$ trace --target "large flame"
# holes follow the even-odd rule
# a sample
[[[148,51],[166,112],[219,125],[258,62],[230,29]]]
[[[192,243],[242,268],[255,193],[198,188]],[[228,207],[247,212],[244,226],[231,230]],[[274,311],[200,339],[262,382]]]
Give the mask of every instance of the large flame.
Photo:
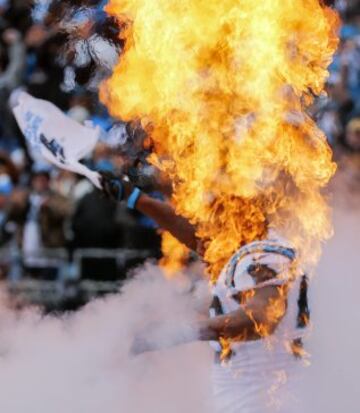
[[[337,45],[337,15],[317,0],[195,0],[111,0],[106,9],[119,20],[126,43],[124,52],[112,77],[103,87],[102,96],[113,114],[125,120],[140,119],[154,143],[155,151],[152,158],[169,176],[174,183],[173,202],[179,214],[186,216],[198,229],[198,237],[204,241],[206,260],[214,277],[235,250],[242,244],[265,236],[269,227],[279,229],[299,248],[304,262],[313,263],[319,256],[322,241],[330,236],[332,230],[327,202],[321,192],[335,172],[332,154],[325,137],[306,112],[316,96],[321,93],[328,74],[327,69]]]

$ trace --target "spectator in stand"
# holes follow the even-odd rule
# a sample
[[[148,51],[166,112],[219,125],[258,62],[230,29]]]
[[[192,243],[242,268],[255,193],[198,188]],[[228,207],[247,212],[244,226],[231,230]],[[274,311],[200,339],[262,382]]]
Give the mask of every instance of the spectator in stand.
[[[13,185],[18,183],[19,181],[19,172],[17,168],[17,167],[12,160],[7,154],[6,152],[2,151],[0,151],[0,175],[4,175],[4,174],[9,176]]]
[[[11,194],[13,190],[13,185],[11,179],[8,175],[1,173],[0,174],[0,228],[3,228],[4,225],[6,220],[6,209],[9,197]]]
[[[65,222],[70,216],[71,210],[71,206],[68,199],[52,191],[50,187],[50,175],[48,171],[42,169],[38,169],[32,174],[30,190],[22,189],[16,189],[10,198],[7,213],[7,221],[17,225],[17,237],[19,244],[22,248],[26,257],[37,256],[39,252],[43,248],[58,248],[66,246],[65,227]]]
[[[20,32],[12,28],[8,28],[2,32],[0,47],[3,59],[1,63],[0,78],[0,98],[3,103],[0,109],[1,134],[8,139],[8,147],[14,146],[14,130],[15,126],[12,114],[8,105],[6,104],[12,91],[13,90],[22,84],[24,75],[26,58],[25,47],[22,41]]]
[[[8,94],[14,89],[21,85],[23,79],[25,67],[26,55],[25,46],[21,38],[20,32],[13,28],[9,28],[4,31],[2,35],[2,39],[3,45],[7,48],[8,54],[8,63],[6,67],[4,67],[0,76],[0,89],[5,90]]]
[[[339,148],[339,157],[338,161],[339,167],[339,176],[343,178],[342,184],[346,186],[344,187],[353,194],[358,192],[360,180],[360,118],[354,118],[349,122],[343,135],[340,140],[341,145]]]
[[[343,25],[340,31],[340,43],[338,51],[330,68],[330,77],[327,86],[327,96],[323,96],[317,100],[314,110],[314,114],[320,126],[324,131],[330,143],[335,149],[343,147],[338,143],[343,143],[346,128],[348,123],[355,117],[360,115],[360,5],[360,1],[341,1],[328,1],[339,10],[343,19]]]
[[[13,187],[11,180],[11,178],[7,175],[0,173],[0,247],[4,247],[7,243],[9,239],[5,232],[6,214],[6,209],[9,197],[12,193]],[[8,274],[9,268],[9,261],[5,259],[6,260],[0,260],[0,279],[2,279]]]
[[[350,150],[354,153],[360,153],[360,117],[351,120],[347,126],[345,136],[344,142],[347,148]]]
[[[115,249],[121,245],[121,233],[120,228],[116,221],[116,213],[117,209],[116,204],[101,196],[97,190],[93,189],[90,193],[86,194],[79,202],[74,214],[72,222],[72,226],[74,235],[74,248],[106,248]]]

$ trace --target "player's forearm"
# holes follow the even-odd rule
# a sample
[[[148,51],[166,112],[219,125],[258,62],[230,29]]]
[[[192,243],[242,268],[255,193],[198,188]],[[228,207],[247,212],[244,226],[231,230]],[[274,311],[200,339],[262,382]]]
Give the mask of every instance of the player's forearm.
[[[240,305],[237,311],[210,319],[201,326],[200,335],[202,340],[219,340],[220,338],[231,339],[238,341],[250,341],[260,339],[273,333],[286,312],[287,302],[287,291],[285,287],[267,286],[253,291],[250,295],[246,303]]]
[[[220,316],[213,318],[201,323],[199,330],[199,336],[201,341],[209,341],[213,340],[217,341],[222,338],[229,339],[235,339],[238,341],[244,341],[255,340],[261,338],[259,326],[260,320],[256,320],[244,311],[242,312],[237,311],[236,314],[232,313],[228,315]]]
[[[197,250],[197,241],[195,233],[195,228],[191,225],[187,219],[176,214],[174,208],[170,205],[164,202],[152,198],[133,186],[130,182],[106,172],[101,172],[101,184],[103,192],[111,199],[118,202],[127,201],[129,208],[135,208],[140,212],[152,219],[162,228],[168,231],[181,242],[191,249]]]
[[[136,338],[132,346],[131,353],[135,355],[151,351],[155,351],[176,346],[198,341],[219,341],[221,338],[239,341],[248,341],[263,338],[261,331],[258,327],[258,323],[262,318],[256,315],[250,317],[245,311],[239,311],[199,322],[185,328],[178,329],[175,335],[170,339],[168,343],[164,342],[160,345],[147,336]]]
[[[196,250],[197,245],[197,241],[195,233],[195,228],[183,217],[176,214],[174,209],[169,204],[152,198],[145,194],[142,194],[139,199],[136,205],[136,209],[140,212],[154,220],[160,227],[168,231],[176,238],[192,250]]]

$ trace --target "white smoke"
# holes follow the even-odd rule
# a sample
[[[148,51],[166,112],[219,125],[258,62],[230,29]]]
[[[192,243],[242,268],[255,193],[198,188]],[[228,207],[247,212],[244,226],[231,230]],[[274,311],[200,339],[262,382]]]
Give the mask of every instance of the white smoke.
[[[145,412],[149,413],[174,412],[210,412],[210,381],[211,352],[206,344],[200,343],[165,349],[160,352],[145,353],[136,357],[129,354],[136,336],[152,337],[152,343],[166,348],[185,335],[197,334],[191,327],[198,316],[198,300],[188,292],[183,282],[170,282],[164,279],[156,267],[146,266],[135,279],[125,286],[121,294],[93,302],[77,313],[61,317],[43,316],[36,309],[28,309],[20,314],[8,308],[4,299],[0,305],[0,411],[6,413],[34,412],[39,413],[73,413],[124,412],[130,413]]]
[[[336,178],[336,185],[333,197],[335,234],[333,238],[326,246],[316,276],[311,283],[311,299],[313,330],[308,341],[308,348],[311,354],[311,365],[307,372],[306,380],[300,390],[302,401],[302,408],[301,412],[316,413],[324,412],[329,413],[359,413],[358,393],[360,378],[360,360],[358,351],[360,339],[360,302],[359,297],[360,285],[359,262],[360,234],[360,199],[358,189],[358,181],[351,180],[353,186],[349,187],[346,177],[340,174]]]

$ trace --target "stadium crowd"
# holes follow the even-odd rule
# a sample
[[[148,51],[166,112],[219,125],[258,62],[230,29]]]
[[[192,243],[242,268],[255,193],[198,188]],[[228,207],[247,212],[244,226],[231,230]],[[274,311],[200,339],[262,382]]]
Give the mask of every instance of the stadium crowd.
[[[104,136],[87,162],[95,169],[130,173],[135,179],[143,179],[142,185],[151,185],[152,169],[146,163],[146,154],[143,150],[144,135],[138,125],[115,122],[99,102],[98,85],[109,75],[121,52],[122,44],[118,36],[119,29],[114,21],[103,12],[105,1],[95,0],[0,0],[0,95],[2,104],[0,108],[0,248],[4,253],[0,255],[0,276],[16,280],[25,274],[47,277],[52,266],[50,258],[44,260],[44,250],[65,250],[68,272],[77,250],[96,249],[115,250],[121,248],[141,251],[150,250],[149,256],[159,256],[159,237],[153,223],[102,197],[87,181],[72,173],[53,169],[39,159],[33,159],[13,116],[8,102],[13,91],[22,88],[35,97],[51,101],[70,117],[82,123],[89,121],[103,129]],[[343,20],[340,36],[341,40],[338,52],[330,68],[330,75],[325,94],[319,98],[313,108],[313,114],[326,134],[338,157],[345,153],[353,159],[358,159],[357,154],[360,150],[360,0],[338,0],[326,2],[338,9]],[[360,173],[360,164],[351,160],[351,167]],[[125,143],[131,140],[131,147]]]
[[[160,237],[153,223],[142,216],[103,197],[87,180],[70,172],[57,170],[32,153],[17,125],[8,102],[14,90],[25,90],[33,96],[53,103],[73,119],[81,123],[88,122],[101,128],[103,139],[97,145],[91,157],[86,161],[91,168],[111,172],[125,172],[140,185],[151,185],[152,168],[146,164],[143,146],[144,134],[137,125],[114,122],[98,100],[98,85],[111,73],[113,65],[117,62],[122,45],[118,37],[119,30],[114,21],[103,12],[104,1],[48,1],[0,0],[0,93],[2,104],[0,110],[0,278],[16,283],[24,279],[65,281],[79,278],[114,281],[123,278],[128,269],[149,257],[160,257]],[[131,148],[126,142],[131,137]]]

